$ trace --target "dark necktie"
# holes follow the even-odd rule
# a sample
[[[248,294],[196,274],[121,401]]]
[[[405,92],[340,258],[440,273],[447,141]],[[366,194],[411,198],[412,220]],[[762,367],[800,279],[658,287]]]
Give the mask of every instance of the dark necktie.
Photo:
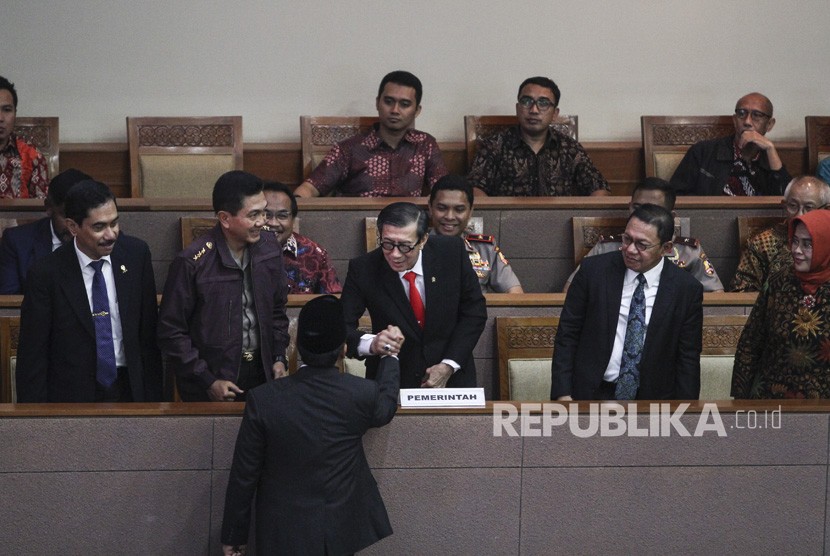
[[[415,282],[417,277],[416,273],[409,271],[403,276],[409,283],[409,298],[411,307],[420,327],[424,329],[425,313],[424,305],[419,291],[416,286]]]
[[[615,397],[619,400],[636,400],[640,379],[639,368],[646,331],[645,314],[645,303],[644,288],[647,283],[643,274],[638,274],[636,278],[638,283],[633,295],[629,310],[619,377],[617,383]]]
[[[96,379],[103,387],[110,388],[117,378],[117,372],[109,303],[106,284],[102,271],[104,260],[99,260],[89,263],[94,270],[92,289],[93,322],[95,326],[97,354],[97,368]]]

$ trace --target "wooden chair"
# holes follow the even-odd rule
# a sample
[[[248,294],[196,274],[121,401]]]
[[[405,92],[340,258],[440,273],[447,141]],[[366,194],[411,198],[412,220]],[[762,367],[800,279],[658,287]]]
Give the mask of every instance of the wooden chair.
[[[17,348],[19,340],[19,329],[20,325],[18,316],[5,316],[0,318],[0,403],[16,403],[16,394],[15,377]]]
[[[740,250],[744,249],[749,239],[757,234],[782,222],[786,218],[783,216],[741,216],[737,218],[739,233],[739,242]]]
[[[555,338],[560,317],[496,317],[499,376],[499,400],[536,401],[549,399],[551,364]],[[737,345],[747,319],[746,315],[706,315],[703,324],[703,347],[701,357],[701,400],[729,399],[732,366]]]
[[[59,117],[17,117],[15,124],[15,133],[35,146],[42,153],[46,160],[49,180],[59,173],[59,156],[60,152],[59,133]]]
[[[826,158],[830,157],[830,116],[805,116],[806,139],[808,158],[808,174],[815,175],[818,163]]]
[[[643,146],[645,161],[645,177],[658,177],[669,181],[689,147],[700,141],[722,137],[733,134],[735,130],[732,116],[642,116],[641,121]]]
[[[624,231],[628,218],[624,217],[572,217],[573,232],[574,260],[575,267],[579,265],[581,261],[596,244],[601,236],[606,236],[614,234],[620,234]],[[690,236],[690,217],[675,217],[675,236],[681,236],[686,237]]]
[[[181,232],[182,250],[191,243],[211,230],[216,224],[218,220],[212,217],[181,217],[180,222]]]
[[[243,166],[242,116],[223,117],[127,117],[127,126],[131,179],[131,196],[153,198],[210,198],[215,181],[224,173],[231,170],[241,170]]]
[[[365,217],[365,233],[366,251],[369,252],[377,248],[379,245],[377,241],[378,236],[377,223],[377,217]],[[477,234],[483,234],[483,217],[471,217],[467,229],[470,233]]]
[[[307,179],[311,172],[322,160],[336,143],[360,133],[367,133],[378,120],[378,116],[300,116],[303,179]]]
[[[478,138],[484,137],[493,133],[501,131],[506,128],[517,125],[518,121],[516,115],[466,115],[464,119],[467,162],[468,172],[471,167],[476,151]],[[549,127],[578,141],[578,115],[558,115]]]

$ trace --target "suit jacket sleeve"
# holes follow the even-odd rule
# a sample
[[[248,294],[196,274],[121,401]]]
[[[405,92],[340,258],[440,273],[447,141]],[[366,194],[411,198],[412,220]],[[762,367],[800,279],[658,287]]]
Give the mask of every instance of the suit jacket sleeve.
[[[373,417],[371,423],[371,427],[379,427],[388,424],[392,419],[396,412],[400,385],[400,371],[398,358],[392,357],[382,357],[379,364],[377,379],[378,385],[378,393]]]
[[[264,465],[266,450],[266,430],[259,412],[259,401],[254,390],[249,394],[237,439],[226,494],[221,537],[221,543],[228,545],[236,545],[247,544],[250,527],[252,502]]]
[[[572,395],[574,367],[577,349],[584,325],[588,306],[588,280],[583,265],[576,273],[567,293],[564,305],[562,310],[555,340],[552,361],[551,399],[555,400],[563,396]]]
[[[165,357],[175,359],[179,373],[198,380],[207,389],[216,379],[205,360],[199,357],[199,353],[190,336],[189,319],[195,309],[197,298],[193,268],[184,257],[179,256],[171,263],[164,291],[158,319],[158,343]]]
[[[163,367],[157,337],[158,303],[156,293],[156,287],[150,249],[144,244],[142,254],[141,307],[140,325],[139,329],[144,375],[145,402],[163,401]]]
[[[364,283],[358,275],[362,269],[359,263],[362,259],[354,259],[349,262],[349,266],[345,282],[341,296],[341,301],[343,305],[344,317],[347,328],[347,357],[354,358],[364,358],[358,355],[357,349],[360,339],[363,333],[358,329],[359,320],[365,311],[366,307],[366,302],[360,284]]]
[[[19,255],[9,230],[7,230],[0,241],[0,295],[13,295],[20,294],[23,289],[18,276],[19,260]]]
[[[446,352],[443,357],[454,361],[461,365],[472,357],[472,353],[486,324],[487,318],[486,300],[481,292],[481,288],[462,241],[455,242],[457,246],[456,255],[460,260],[460,291],[458,301],[458,316],[450,338],[446,345]],[[425,303],[430,304],[429,297]]]
[[[677,369],[675,380],[675,399],[698,400],[700,393],[700,359],[702,348],[702,336],[703,314],[702,306],[703,296],[703,288],[699,282],[695,282],[694,289],[689,288],[689,295],[688,306],[679,336]],[[672,264],[667,261],[665,264]]]
[[[36,265],[29,274],[27,289],[21,308],[21,323],[16,372],[17,399],[18,403],[35,403],[48,401],[48,374],[50,365],[52,309],[51,281],[49,273],[44,271],[44,265]]]

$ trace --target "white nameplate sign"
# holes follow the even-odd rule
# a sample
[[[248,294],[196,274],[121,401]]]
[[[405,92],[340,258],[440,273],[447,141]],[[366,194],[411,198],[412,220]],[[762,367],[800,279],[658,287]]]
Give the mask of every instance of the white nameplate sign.
[[[485,401],[484,388],[442,388],[438,389],[424,388],[400,389],[400,403],[402,408],[454,408],[485,407]]]

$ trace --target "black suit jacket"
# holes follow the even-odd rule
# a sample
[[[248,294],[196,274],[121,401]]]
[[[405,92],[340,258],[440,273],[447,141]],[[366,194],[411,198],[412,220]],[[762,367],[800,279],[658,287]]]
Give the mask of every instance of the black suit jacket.
[[[97,357],[94,325],[79,263],[72,241],[35,263],[29,274],[21,311],[21,325],[16,374],[18,402],[93,402],[95,397]],[[130,384],[134,401],[160,401],[162,396],[162,373],[161,358],[156,342],[157,300],[150,252],[147,243],[120,233],[111,255]]]
[[[551,399],[570,394],[575,399],[596,399],[613,347],[621,302],[623,284],[626,268],[620,251],[584,259],[570,288],[561,314],[553,352]],[[640,387],[636,398],[645,400],[668,399],[698,399],[700,387],[700,356],[702,348],[702,285],[693,277],[666,260],[663,266],[658,289],[648,326],[640,366]]]
[[[386,510],[363,451],[362,436],[369,428],[383,426],[391,420],[397,408],[399,376],[397,359],[383,358],[377,382],[342,373],[336,368],[303,367],[289,377],[273,381],[249,391],[237,441],[227,489],[221,539],[223,544],[233,545],[246,544],[249,531],[251,502],[256,491],[256,554],[331,555],[355,553],[392,533]]]
[[[472,352],[484,328],[487,317],[485,301],[462,240],[458,237],[430,236],[423,249],[422,261],[425,278],[425,326],[422,330],[418,325],[398,273],[392,270],[384,258],[380,248],[351,260],[342,295],[345,319],[349,331],[347,356],[358,357],[357,348],[362,332],[357,329],[360,318],[368,308],[374,334],[390,325],[398,326],[406,338],[399,355],[402,388],[419,388],[427,368],[449,358],[462,366],[448,381],[448,387],[472,387],[476,385],[476,374]],[[373,378],[378,364],[378,356],[371,356],[366,359],[367,377]]]
[[[15,295],[24,293],[25,280],[29,269],[35,261],[44,257],[52,252],[52,235],[49,217],[27,224],[14,227],[5,230],[0,245],[0,295]]]

